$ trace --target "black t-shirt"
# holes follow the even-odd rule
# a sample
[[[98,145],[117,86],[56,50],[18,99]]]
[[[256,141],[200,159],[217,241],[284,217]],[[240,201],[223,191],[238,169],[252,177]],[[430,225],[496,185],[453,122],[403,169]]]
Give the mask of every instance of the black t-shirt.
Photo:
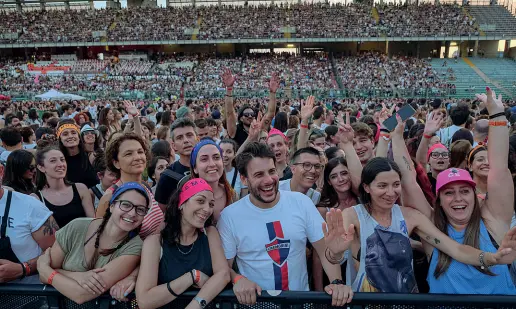
[[[285,180],[291,179],[293,176],[292,172],[289,166],[287,165],[288,166],[284,169],[283,173],[283,177],[282,177],[279,179],[280,181]]]
[[[81,183],[85,184],[89,188],[96,186],[99,182],[96,173],[89,160],[87,153],[81,151],[78,155],[66,157],[67,167],[67,180],[74,183]]]
[[[177,190],[177,186],[182,178],[190,172],[190,168],[183,165],[178,161],[176,161],[161,174],[158,184],[156,188],[156,192],[154,197],[157,202],[161,204],[168,204],[168,202],[173,193]]]
[[[239,123],[238,125],[237,123],[236,131],[235,135],[233,139],[238,145],[239,147],[244,143],[248,136],[248,133],[244,128],[243,124]]]

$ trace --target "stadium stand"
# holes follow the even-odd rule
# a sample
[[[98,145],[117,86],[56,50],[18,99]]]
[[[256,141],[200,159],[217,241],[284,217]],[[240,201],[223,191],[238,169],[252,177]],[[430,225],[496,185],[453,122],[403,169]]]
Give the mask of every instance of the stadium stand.
[[[475,18],[481,29],[486,35],[497,35],[512,36],[516,35],[516,19],[514,15],[504,7],[499,5],[492,6],[468,6],[467,9],[471,15]]]

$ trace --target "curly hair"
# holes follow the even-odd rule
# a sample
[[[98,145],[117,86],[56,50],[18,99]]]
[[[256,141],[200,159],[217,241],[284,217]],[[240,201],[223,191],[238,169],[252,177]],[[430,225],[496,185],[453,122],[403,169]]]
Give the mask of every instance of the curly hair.
[[[107,146],[105,153],[105,159],[107,168],[111,171],[117,173],[117,176],[120,177],[121,173],[120,169],[116,168],[113,161],[118,161],[118,156],[120,147],[122,143],[129,140],[133,140],[138,141],[144,150],[146,158],[146,162],[150,162],[150,152],[148,148],[147,144],[144,139],[140,136],[134,133],[124,133],[110,141]]]

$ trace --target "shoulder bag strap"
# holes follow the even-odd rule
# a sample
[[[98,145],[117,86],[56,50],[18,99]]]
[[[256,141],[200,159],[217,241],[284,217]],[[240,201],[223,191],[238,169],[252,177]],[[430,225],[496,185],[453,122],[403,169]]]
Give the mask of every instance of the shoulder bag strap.
[[[96,186],[92,187],[91,189],[94,194],[99,200],[101,199],[103,195],[100,191]]]
[[[235,169],[231,184],[231,187],[234,188],[236,181],[238,172],[235,166]]]
[[[7,223],[11,202],[12,194],[12,192],[8,190],[3,189],[6,191],[7,191],[7,199],[4,213],[0,229],[0,238],[4,238],[6,237],[6,233]]]

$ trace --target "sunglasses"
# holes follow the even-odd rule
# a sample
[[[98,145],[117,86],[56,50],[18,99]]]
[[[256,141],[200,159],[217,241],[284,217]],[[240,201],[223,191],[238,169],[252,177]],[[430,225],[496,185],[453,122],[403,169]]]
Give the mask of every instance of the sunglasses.
[[[30,165],[28,168],[29,171],[34,172],[36,169],[36,165]]]
[[[256,115],[252,112],[247,112],[249,113],[243,113],[243,116],[249,118],[254,118],[255,116]]]

